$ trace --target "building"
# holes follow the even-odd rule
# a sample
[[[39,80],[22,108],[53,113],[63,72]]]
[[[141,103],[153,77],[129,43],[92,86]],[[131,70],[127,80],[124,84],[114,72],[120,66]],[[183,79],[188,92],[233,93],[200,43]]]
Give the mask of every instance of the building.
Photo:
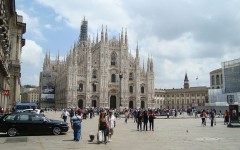
[[[195,87],[191,87],[189,86],[189,82],[187,74],[185,74],[184,83],[183,88],[177,89],[155,89],[155,107],[158,108],[165,109],[186,109],[199,106],[204,106],[206,102],[207,104],[208,102],[208,87],[203,86]]]
[[[210,88],[213,89],[219,89],[223,88],[223,82],[222,69],[220,68],[221,69],[217,69],[210,72]]]
[[[223,80],[224,86],[223,86],[225,94],[226,93],[233,93],[240,92],[240,57],[239,59],[229,60],[231,61],[222,62],[222,66]]]
[[[137,44],[136,49],[136,55],[134,59],[128,47],[128,36],[126,30],[124,35],[123,30],[122,31],[119,38],[114,37],[108,40],[107,26],[104,33],[104,28],[102,27],[101,35],[99,39],[97,34],[96,38],[91,41],[90,37],[86,36],[88,21],[84,19],[81,26],[81,33],[78,41],[63,60],[59,60],[59,54],[55,61],[51,61],[48,55],[45,57],[43,73],[44,71],[49,70],[56,73],[55,92],[55,105],[57,108],[76,107],[95,107],[118,108],[124,107],[125,108],[137,108],[141,107],[143,108],[154,107],[154,81],[153,60],[149,56],[147,63],[147,70],[144,69],[144,64],[140,67],[139,49]]]
[[[24,46],[25,42],[25,41],[22,37],[26,30],[26,25],[23,21],[22,16],[17,15],[15,5],[15,0],[1,0],[0,3],[0,42],[1,40],[0,49],[0,91],[1,89],[0,98],[0,107],[4,107],[4,110],[9,109],[11,109],[16,102],[16,101],[20,100],[20,82],[21,72],[20,74],[21,69],[20,65],[21,53],[22,46]]]
[[[210,72],[211,88],[208,92],[209,94],[209,102],[208,106],[214,107],[219,109],[221,108],[222,110],[228,107],[229,103],[228,100],[230,96],[233,100],[234,105],[235,104],[239,104],[240,102],[240,59],[235,59],[228,61],[222,62],[222,68]]]
[[[59,54],[58,57],[57,56],[56,61],[50,60],[50,51],[48,55],[47,53],[44,60],[43,69],[44,70],[40,73],[39,88],[39,104],[41,108],[51,108],[55,107],[55,92],[56,82],[56,78],[58,74],[57,66],[58,66],[60,62],[59,59]]]
[[[39,101],[39,88],[25,88],[20,90],[24,91],[22,92],[21,93],[21,102],[24,103],[38,103]]]

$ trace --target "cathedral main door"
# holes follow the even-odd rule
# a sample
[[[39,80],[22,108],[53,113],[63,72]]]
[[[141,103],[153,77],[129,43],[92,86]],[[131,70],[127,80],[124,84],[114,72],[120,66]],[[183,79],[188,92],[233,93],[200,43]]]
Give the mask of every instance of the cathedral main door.
[[[145,108],[145,102],[143,101],[141,101],[141,108]]]
[[[129,108],[133,109],[133,101],[129,101]]]
[[[93,108],[97,107],[96,104],[96,100],[92,100],[92,107],[95,107]]]
[[[116,109],[116,96],[111,96],[110,99],[110,109]]]
[[[78,102],[78,107],[82,109],[83,107],[83,100],[81,98]]]

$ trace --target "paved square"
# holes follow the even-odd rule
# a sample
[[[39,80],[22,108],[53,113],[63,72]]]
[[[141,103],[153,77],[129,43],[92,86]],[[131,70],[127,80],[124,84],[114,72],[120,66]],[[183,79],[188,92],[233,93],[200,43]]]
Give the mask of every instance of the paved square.
[[[201,127],[201,122],[200,118],[194,119],[194,118],[162,119],[155,119],[155,131],[136,131],[137,126],[132,119],[129,119],[127,125],[124,121],[124,119],[117,119],[117,125],[114,130],[114,134],[110,143],[104,144],[97,144],[95,138],[94,142],[89,142],[89,134],[97,134],[97,128],[98,116],[94,117],[96,118],[84,120],[82,123],[82,138],[80,142],[73,142],[73,132],[71,128],[66,134],[58,136],[51,135],[33,136],[19,136],[13,138],[27,138],[26,142],[20,142],[10,143],[5,141],[11,141],[11,137],[7,137],[5,134],[0,134],[0,149],[3,150],[7,149],[22,150],[50,150],[83,149],[91,150],[95,149],[102,150],[100,149],[115,150],[134,150],[132,149],[143,150],[159,149],[168,150],[231,150],[240,150],[240,128],[227,128],[223,123],[223,118],[217,118],[217,125],[213,127],[210,127],[210,123],[207,119],[207,127]],[[60,112],[46,112],[47,117],[54,119],[60,119]]]

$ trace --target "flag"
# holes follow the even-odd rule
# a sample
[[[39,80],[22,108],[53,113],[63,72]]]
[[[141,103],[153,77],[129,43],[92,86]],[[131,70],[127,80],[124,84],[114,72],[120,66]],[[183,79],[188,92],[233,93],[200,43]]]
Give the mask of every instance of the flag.
[[[197,75],[196,80],[198,80],[198,76]]]

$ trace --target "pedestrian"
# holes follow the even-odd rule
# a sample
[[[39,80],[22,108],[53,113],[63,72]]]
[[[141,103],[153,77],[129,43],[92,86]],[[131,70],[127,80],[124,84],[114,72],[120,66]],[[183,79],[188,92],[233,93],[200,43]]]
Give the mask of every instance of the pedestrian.
[[[75,112],[72,107],[69,114],[70,118],[72,118],[74,116]]]
[[[151,109],[149,112],[149,120],[150,132],[151,130],[154,131],[154,123],[155,115]]]
[[[148,119],[148,112],[145,110],[143,114],[143,123],[144,127],[143,125],[143,130],[147,131],[147,126],[149,117]]]
[[[224,114],[224,126],[225,124],[228,125],[229,121],[229,112],[226,110]]]
[[[128,110],[125,110],[125,122],[126,124],[129,117],[129,113]]]
[[[209,118],[211,121],[211,127],[213,127],[214,119],[215,115],[214,114],[214,110],[211,110],[210,115],[209,113]]]
[[[111,110],[110,109],[109,114],[107,117],[109,124],[109,133],[108,140],[109,142],[113,139],[112,138],[114,131],[113,129],[116,127],[116,118],[113,114],[113,111]]]
[[[142,111],[139,111],[137,117],[137,131],[140,131],[138,130],[142,131],[142,127],[143,115]]]
[[[99,116],[98,131],[102,131],[102,133],[104,136],[104,142],[106,145],[107,141],[107,138],[109,130],[109,124],[107,119],[106,118],[106,113],[105,112],[101,112],[100,116]],[[99,135],[97,136],[101,136],[103,135]]]
[[[65,123],[67,120],[67,116],[69,116],[69,114],[67,110],[65,109],[64,109],[61,115],[61,117],[64,121]]]
[[[81,114],[76,113],[76,114],[72,116],[70,122],[71,122],[71,126],[74,131],[74,141],[79,141],[81,136],[81,126],[82,118]]]
[[[44,110],[42,108],[40,111],[40,114],[44,117],[45,117]]]
[[[202,126],[206,126],[206,118],[207,116],[205,110],[203,109],[200,115],[200,116],[202,120],[201,126],[202,124]]]
[[[36,115],[37,112],[34,106],[33,109],[31,112],[31,113],[35,113]]]

